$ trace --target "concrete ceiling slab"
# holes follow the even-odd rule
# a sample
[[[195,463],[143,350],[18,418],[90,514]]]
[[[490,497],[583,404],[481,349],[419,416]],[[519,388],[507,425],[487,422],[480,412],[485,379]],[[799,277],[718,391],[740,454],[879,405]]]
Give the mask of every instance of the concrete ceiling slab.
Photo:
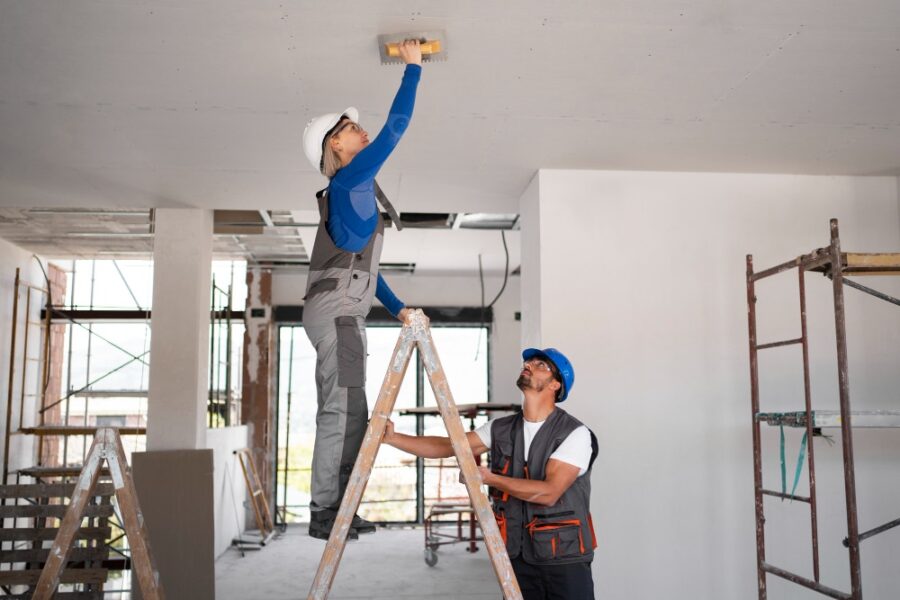
[[[358,106],[364,127],[377,132],[398,84],[402,67],[379,64],[376,40],[378,33],[438,29],[447,31],[449,60],[425,66],[412,126],[379,178],[401,211],[516,212],[519,196],[538,168],[632,169],[831,174],[900,174],[900,4],[896,0],[751,2],[649,0],[478,2],[388,1],[308,3],[295,0],[81,1],[0,2],[0,207],[199,207],[225,209],[314,210],[313,192],[324,183],[302,157],[301,134],[307,120],[319,113]]]

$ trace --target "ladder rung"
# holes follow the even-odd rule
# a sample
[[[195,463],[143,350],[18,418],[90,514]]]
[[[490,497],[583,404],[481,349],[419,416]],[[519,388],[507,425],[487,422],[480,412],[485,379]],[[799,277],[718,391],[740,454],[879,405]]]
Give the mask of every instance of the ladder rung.
[[[900,518],[885,524],[868,531],[858,534],[858,541],[861,542],[868,538],[893,528],[899,526],[900,526]],[[843,544],[845,547],[849,547],[849,538],[844,537]]]
[[[40,426],[21,428],[20,432],[31,435],[48,436],[69,436],[94,435],[99,426],[77,426],[55,425],[44,425]],[[146,435],[146,427],[138,426],[126,426],[124,427],[116,427],[120,435]]]
[[[29,504],[25,505],[10,505],[0,506],[0,517],[5,518],[50,518],[63,519],[68,509],[69,505],[57,504]],[[91,518],[100,517],[111,517],[114,513],[112,504],[106,504],[102,505],[87,505],[82,516]]]
[[[29,498],[29,499],[70,498],[75,490],[75,483],[41,483],[39,484],[26,484],[0,485],[0,499]],[[93,496],[111,496],[115,494],[115,489],[112,484],[98,483],[94,490]],[[0,528],[0,540],[18,539],[16,538],[4,537],[4,529]],[[23,539],[36,539],[32,537]]]
[[[108,572],[106,569],[95,569],[73,568],[63,570],[59,579],[60,583],[68,584],[77,583],[89,583],[101,585],[106,583]],[[42,569],[29,569],[22,571],[4,571],[0,572],[0,585],[8,586],[17,585],[24,585],[35,586],[39,582]]]
[[[776,497],[783,499],[787,499],[794,500],[807,503],[811,502],[809,497],[805,497],[782,493],[769,490],[762,490],[761,494]]]
[[[21,475],[36,478],[75,477],[79,476],[83,470],[83,466],[51,467],[37,466],[18,470]],[[101,476],[107,477],[111,474],[106,466],[101,469]]]
[[[255,497],[261,494],[262,492],[262,490],[257,490],[253,492],[253,496]]]
[[[6,527],[0,530],[0,541],[10,541],[14,542],[25,541],[54,541],[58,534],[59,529],[46,527],[40,528],[29,527],[19,528]],[[86,528],[84,527],[79,529],[76,533],[75,539],[82,540],[97,540],[101,543],[110,537],[111,533],[111,527],[92,527]],[[74,483],[70,485],[74,491]],[[70,492],[67,497],[71,496]]]
[[[853,596],[834,589],[785,570],[764,562],[760,565],[762,570],[797,584],[816,591],[829,597],[839,600],[852,600]]]
[[[799,338],[797,339],[787,340],[783,341],[775,342],[765,344],[761,344],[756,346],[757,350],[797,344],[803,344],[803,338]]]

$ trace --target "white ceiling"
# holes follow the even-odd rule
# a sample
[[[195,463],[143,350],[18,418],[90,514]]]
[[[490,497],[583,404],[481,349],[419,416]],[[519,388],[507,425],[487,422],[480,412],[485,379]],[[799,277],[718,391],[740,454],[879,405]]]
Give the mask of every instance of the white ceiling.
[[[302,156],[300,138],[306,120],[319,113],[358,105],[364,125],[376,132],[384,118],[403,68],[380,65],[376,42],[378,33],[439,29],[447,31],[448,61],[425,66],[412,127],[379,178],[400,210],[516,212],[518,197],[539,167],[849,174],[900,174],[900,3],[895,0],[830,1],[626,0],[601,1],[301,2],[296,0],[72,1],[29,0],[0,2],[0,207],[195,207],[298,210],[313,208],[312,194],[321,181]]]

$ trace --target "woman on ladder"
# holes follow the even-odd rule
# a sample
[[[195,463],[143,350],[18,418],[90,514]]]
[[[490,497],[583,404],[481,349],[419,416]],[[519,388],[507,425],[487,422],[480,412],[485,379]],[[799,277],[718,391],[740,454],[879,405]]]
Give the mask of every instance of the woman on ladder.
[[[405,321],[409,310],[393,293],[379,272],[384,226],[376,196],[399,228],[399,218],[379,188],[374,178],[403,135],[412,116],[417,85],[421,74],[421,50],[418,40],[407,40],[400,45],[400,55],[407,66],[386,123],[376,138],[370,143],[367,132],[358,124],[358,111],[354,108],[318,117],[309,122],[303,134],[304,152],[314,167],[330,179],[327,188],[317,194],[320,221],[312,253],[303,314],[304,328],[317,353],[316,378],[318,405],[312,471],[309,533],[312,538],[328,539],[367,427],[368,411],[365,390],[366,331],[365,320],[375,296],[398,319]],[[375,531],[374,524],[355,515],[348,538]]]

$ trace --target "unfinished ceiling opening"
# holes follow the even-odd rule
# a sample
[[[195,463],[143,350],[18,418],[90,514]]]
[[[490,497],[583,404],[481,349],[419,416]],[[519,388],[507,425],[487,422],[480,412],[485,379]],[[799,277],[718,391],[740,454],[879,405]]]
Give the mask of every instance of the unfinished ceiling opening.
[[[502,213],[498,214],[486,213],[437,213],[415,212],[402,212],[400,217],[404,227],[413,228],[438,229],[468,229],[491,230],[519,230],[519,215]]]
[[[0,208],[0,237],[43,257],[59,259],[152,259],[154,233],[154,209]],[[404,225],[404,232],[393,230],[386,245],[381,270],[388,273],[411,274],[417,272],[478,273],[478,254],[484,255],[486,272],[493,273],[503,268],[504,252],[498,231],[513,232],[513,265],[518,259],[519,214],[511,213],[469,213],[405,212],[401,214]],[[245,260],[248,264],[283,270],[305,271],[309,264],[309,253],[318,225],[318,215],[313,211],[267,210],[215,210],[214,215],[213,255],[216,260]],[[392,225],[385,214],[387,227]]]

